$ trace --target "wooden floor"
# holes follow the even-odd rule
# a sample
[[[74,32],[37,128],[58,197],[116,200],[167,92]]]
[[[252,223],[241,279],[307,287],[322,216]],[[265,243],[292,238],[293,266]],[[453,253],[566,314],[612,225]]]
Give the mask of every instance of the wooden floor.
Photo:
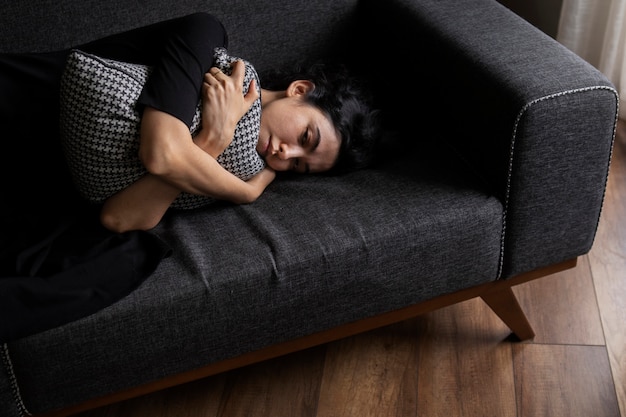
[[[626,128],[622,124],[615,148],[604,209],[594,247],[588,255],[580,257],[577,268],[516,287],[515,291],[537,335],[531,342],[515,343],[507,340],[508,330],[480,299],[475,299],[405,322],[319,347],[82,414],[79,417],[222,417],[248,416],[295,417],[437,416],[598,417],[626,415]]]

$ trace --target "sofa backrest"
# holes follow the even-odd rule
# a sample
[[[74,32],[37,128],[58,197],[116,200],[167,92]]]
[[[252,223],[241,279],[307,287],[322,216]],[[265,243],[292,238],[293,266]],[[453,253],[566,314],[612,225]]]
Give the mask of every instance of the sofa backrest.
[[[231,53],[249,60],[260,70],[301,59],[326,57],[330,54],[342,54],[341,47],[352,34],[353,17],[357,0],[290,0],[286,2],[267,0],[58,0],[10,0],[4,4],[0,20],[0,52],[39,52],[63,49],[108,35],[148,24],[198,11],[205,11],[215,15],[223,22],[229,34]]]

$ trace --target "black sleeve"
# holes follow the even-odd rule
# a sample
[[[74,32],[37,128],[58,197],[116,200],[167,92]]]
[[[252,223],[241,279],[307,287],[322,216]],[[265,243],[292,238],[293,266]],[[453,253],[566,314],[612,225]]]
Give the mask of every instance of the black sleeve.
[[[213,52],[216,47],[227,47],[228,41],[227,34],[221,22],[211,15],[203,12],[154,24],[90,43],[80,48],[93,54],[121,61],[143,64],[153,66],[153,71],[138,100],[138,109],[141,111],[147,106],[169,113],[190,126],[199,100],[203,77],[213,64]]]

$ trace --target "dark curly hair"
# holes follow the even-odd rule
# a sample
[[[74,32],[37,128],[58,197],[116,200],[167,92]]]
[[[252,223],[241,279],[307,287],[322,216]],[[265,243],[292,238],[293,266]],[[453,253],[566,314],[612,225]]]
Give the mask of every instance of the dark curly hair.
[[[329,117],[340,135],[341,141],[338,158],[334,165],[327,173],[334,174],[343,173],[367,167],[373,161],[373,151],[379,132],[378,110],[373,109],[369,90],[363,81],[352,75],[344,64],[331,64],[318,62],[311,64],[298,64],[292,67],[274,70],[263,75],[261,81],[263,88],[276,91],[287,89],[290,83],[296,80],[307,80],[312,82],[315,87],[306,97],[306,101],[318,108]]]

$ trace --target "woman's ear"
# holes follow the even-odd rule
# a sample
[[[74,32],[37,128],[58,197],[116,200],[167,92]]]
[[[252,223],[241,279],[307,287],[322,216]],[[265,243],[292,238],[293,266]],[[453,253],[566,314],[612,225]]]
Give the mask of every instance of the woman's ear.
[[[314,90],[315,86],[312,81],[306,80],[295,80],[288,86],[287,93],[288,96],[304,96],[310,92]]]

